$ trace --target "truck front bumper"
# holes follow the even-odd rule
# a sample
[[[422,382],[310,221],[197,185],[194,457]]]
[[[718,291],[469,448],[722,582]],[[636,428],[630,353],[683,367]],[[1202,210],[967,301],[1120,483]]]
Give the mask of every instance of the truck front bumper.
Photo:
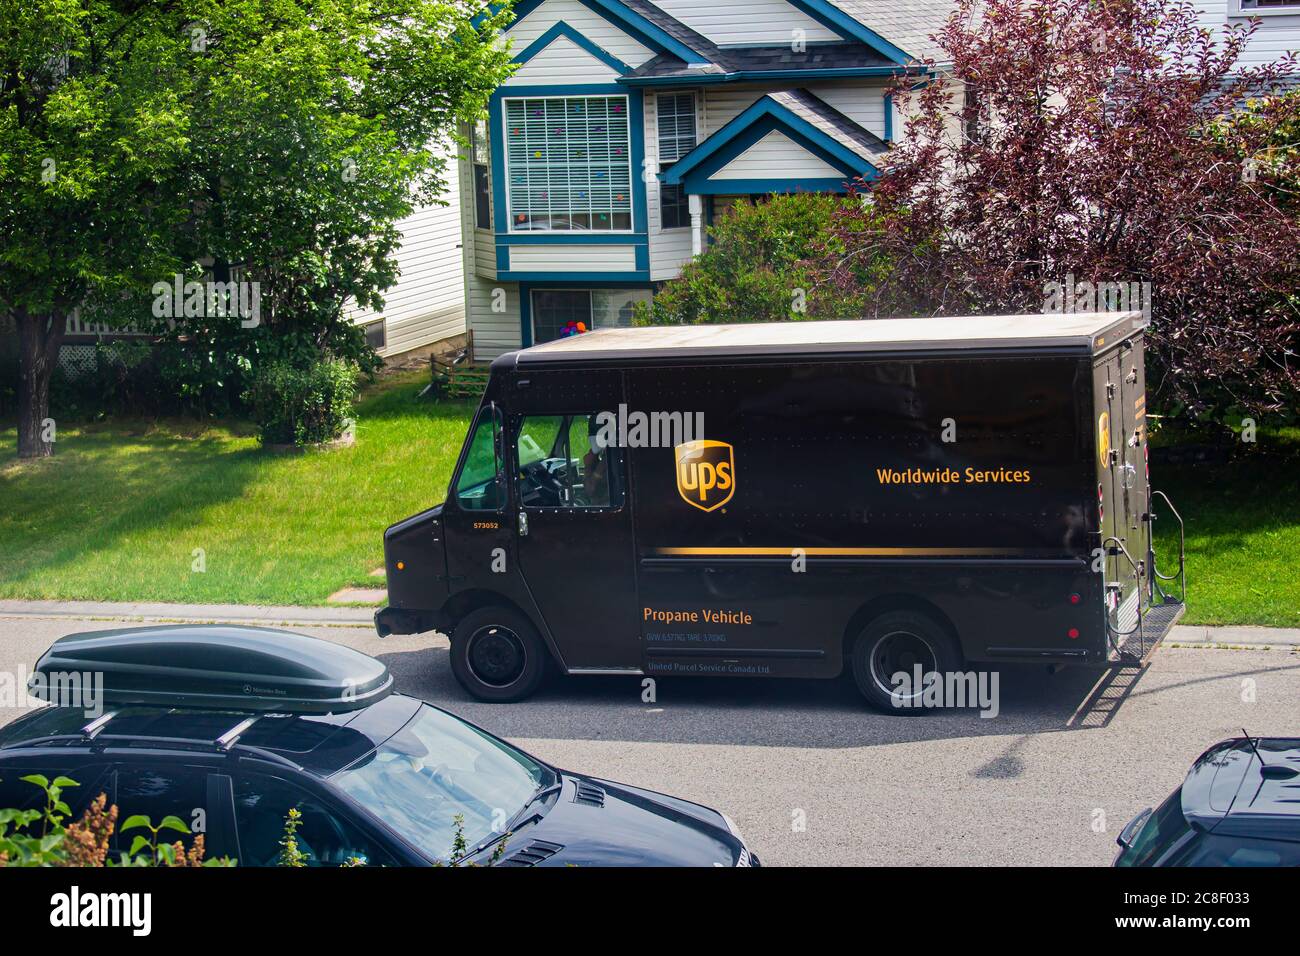
[[[375,630],[380,638],[394,634],[415,634],[433,630],[446,630],[446,623],[438,612],[423,610],[413,610],[391,607],[385,607],[376,611],[374,617]]]

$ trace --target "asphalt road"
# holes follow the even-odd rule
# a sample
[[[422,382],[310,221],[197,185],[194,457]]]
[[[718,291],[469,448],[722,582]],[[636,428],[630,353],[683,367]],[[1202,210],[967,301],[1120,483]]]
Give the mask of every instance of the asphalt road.
[[[525,704],[493,705],[474,702],[458,687],[450,672],[445,638],[428,636],[379,639],[367,628],[323,627],[299,630],[358,648],[387,662],[400,690],[448,708],[556,765],[679,795],[729,812],[765,864],[1041,865],[1110,863],[1116,833],[1135,812],[1166,797],[1205,747],[1246,727],[1255,735],[1300,735],[1300,654],[1293,648],[1238,650],[1162,647],[1136,681],[1124,674],[1094,693],[1100,672],[1078,669],[1049,674],[1044,667],[1006,667],[1001,674],[1001,713],[988,720],[971,711],[911,718],[866,710],[850,682],[660,678],[655,703],[644,703],[638,678],[556,678]],[[0,674],[26,674],[41,652],[62,634],[121,625],[71,619],[0,618]],[[23,712],[0,705],[0,725]]]

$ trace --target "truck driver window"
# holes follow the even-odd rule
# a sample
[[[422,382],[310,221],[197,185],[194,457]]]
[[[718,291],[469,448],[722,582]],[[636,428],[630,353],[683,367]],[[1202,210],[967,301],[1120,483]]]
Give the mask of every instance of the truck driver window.
[[[617,474],[621,463],[617,448],[603,446],[595,413],[566,415],[526,416],[521,420],[517,441],[521,503],[528,508],[605,508],[620,506],[622,494]]]
[[[456,498],[460,509],[467,511],[493,511],[500,510],[502,503],[503,476],[497,438],[500,433],[499,419],[493,409],[486,410],[480,415],[455,487]]]

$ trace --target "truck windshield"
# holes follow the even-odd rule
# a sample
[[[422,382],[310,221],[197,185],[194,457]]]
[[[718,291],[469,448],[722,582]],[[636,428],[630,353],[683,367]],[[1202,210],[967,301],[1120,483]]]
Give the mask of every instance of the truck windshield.
[[[332,776],[332,782],[416,846],[436,857],[447,858],[455,841],[457,814],[463,818],[463,837],[471,849],[511,819],[542,786],[551,784],[553,775],[548,768],[448,714],[425,704],[407,724],[370,754]]]
[[[456,480],[455,491],[458,504],[464,510],[472,511],[497,510],[502,506],[502,472],[499,441],[500,429],[500,420],[494,406],[483,411],[478,417],[461,470]]]

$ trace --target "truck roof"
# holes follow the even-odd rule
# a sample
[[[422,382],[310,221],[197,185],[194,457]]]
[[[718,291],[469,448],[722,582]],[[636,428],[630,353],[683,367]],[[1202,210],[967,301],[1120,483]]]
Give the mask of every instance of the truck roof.
[[[985,350],[1079,349],[1094,354],[1130,337],[1149,324],[1140,311],[1105,312],[781,322],[597,329],[512,353],[518,365],[689,357],[736,357],[762,355],[806,355]]]

